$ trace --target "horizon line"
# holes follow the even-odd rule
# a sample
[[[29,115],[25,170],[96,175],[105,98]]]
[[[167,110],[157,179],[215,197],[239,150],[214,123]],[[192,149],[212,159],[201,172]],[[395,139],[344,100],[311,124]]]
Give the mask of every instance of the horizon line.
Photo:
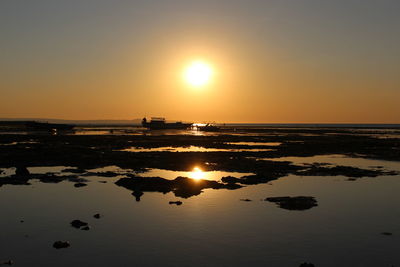
[[[221,122],[213,121],[212,123],[216,124],[250,124],[255,125],[260,124],[279,125],[283,125],[287,124],[292,125],[400,125],[400,122]],[[85,122],[94,121],[92,122],[99,121],[111,121],[109,122],[116,121],[114,122],[121,121],[125,121],[125,122],[142,120],[140,118],[128,119],[70,119],[48,118],[40,118],[36,117],[30,118],[19,117],[17,118],[0,118],[0,121],[23,121],[25,120],[30,121],[41,120],[45,120],[52,121],[50,120],[59,121],[80,121]],[[192,123],[200,123],[205,122],[211,123],[209,120],[204,120],[200,121],[196,121]],[[167,121],[187,121],[185,120],[177,120],[173,119]]]

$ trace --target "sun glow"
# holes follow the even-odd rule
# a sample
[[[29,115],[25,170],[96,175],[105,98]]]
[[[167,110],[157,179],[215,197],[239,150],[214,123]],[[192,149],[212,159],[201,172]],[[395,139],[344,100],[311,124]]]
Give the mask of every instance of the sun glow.
[[[190,178],[197,180],[200,180],[205,178],[205,173],[198,167],[194,167],[190,175]]]
[[[195,87],[200,87],[205,85],[209,83],[213,73],[213,71],[210,65],[205,62],[201,61],[194,61],[185,69],[184,74],[184,78],[187,83]]]

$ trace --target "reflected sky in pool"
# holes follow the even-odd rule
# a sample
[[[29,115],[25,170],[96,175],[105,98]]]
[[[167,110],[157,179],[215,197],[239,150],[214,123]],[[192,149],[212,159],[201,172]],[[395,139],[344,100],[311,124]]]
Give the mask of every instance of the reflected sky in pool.
[[[379,160],[369,159],[350,157],[343,155],[321,155],[309,157],[292,157],[270,158],[262,158],[258,160],[288,161],[292,162],[295,164],[302,164],[323,163],[327,163],[333,165],[339,165],[355,167],[364,168],[369,169],[367,168],[372,168],[383,167],[383,169],[400,171],[400,166],[399,162]]]
[[[134,152],[236,152],[255,151],[253,152],[262,151],[272,151],[272,149],[255,149],[251,148],[241,149],[233,149],[211,148],[207,148],[198,146],[176,147],[169,146],[167,147],[146,148],[140,147],[133,147],[121,150],[121,151]]]
[[[119,179],[90,176],[87,188],[74,188],[73,183],[65,181],[57,184],[47,184],[36,181],[24,186],[4,185],[0,187],[0,212],[2,216],[0,223],[0,238],[1,260],[13,259],[18,266],[235,266],[273,266],[292,267],[306,261],[314,263],[317,267],[356,266],[396,266],[400,264],[398,249],[400,242],[399,176],[381,177],[351,181],[344,177],[309,177],[289,176],[264,184],[233,190],[221,190],[205,189],[202,194],[187,199],[177,198],[171,193],[146,192],[137,203],[132,192],[113,183]],[[263,200],[268,196],[314,196],[319,206],[305,211],[292,211],[281,209],[274,204]],[[352,159],[351,164],[372,166],[380,165],[400,169],[400,163],[358,159]],[[304,163],[309,159],[313,162],[350,163],[349,159],[338,156],[318,156],[311,159],[302,158]],[[89,223],[91,229],[83,232],[68,225],[75,218]],[[163,177],[175,178],[177,173],[151,168],[144,176],[158,174]],[[72,244],[69,249],[55,250],[51,245],[58,240],[67,240]],[[89,170],[93,172],[103,172],[116,170],[115,165],[105,168]],[[167,204],[179,199],[184,203],[179,206]],[[104,215],[99,220],[92,217],[97,213]],[[391,232],[393,236],[384,236],[381,232]],[[248,198],[253,201],[245,202],[239,200]],[[216,177],[224,174],[220,171]]]
[[[195,179],[213,180],[218,181],[223,177],[230,176],[234,177],[239,178],[246,175],[252,175],[253,173],[226,172],[222,171],[203,171],[200,167],[194,166],[192,171],[175,171],[159,169],[150,169],[145,172],[137,174],[142,177],[161,177],[170,180],[172,180],[179,176],[184,177]]]
[[[225,144],[234,145],[239,145],[256,146],[278,146],[282,144],[281,142],[230,142]]]

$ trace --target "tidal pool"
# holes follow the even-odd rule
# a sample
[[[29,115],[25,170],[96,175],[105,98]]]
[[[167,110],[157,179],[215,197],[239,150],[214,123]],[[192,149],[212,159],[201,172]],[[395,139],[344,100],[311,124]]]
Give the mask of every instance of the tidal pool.
[[[11,259],[19,266],[181,266],[296,266],[305,261],[311,262],[318,266],[388,266],[400,264],[398,249],[400,241],[399,193],[400,177],[382,177],[349,182],[343,177],[308,177],[288,176],[263,185],[249,186],[235,190],[219,190],[207,189],[200,195],[186,199],[177,198],[171,193],[166,194],[146,192],[140,202],[136,202],[130,191],[113,184],[114,178],[110,178],[109,183],[97,183],[104,178],[91,177],[87,187],[75,188],[72,183],[65,181],[58,184],[46,184],[34,181],[28,186],[3,185],[0,189],[0,211],[2,215],[0,237],[1,260]],[[299,195],[312,196],[318,201],[318,206],[305,211],[292,211],[281,209],[274,204],[263,200],[267,197]],[[78,230],[69,225],[75,218],[89,223],[91,229],[87,231]],[[71,248],[57,250],[52,247],[53,241],[64,240],[71,242]],[[168,205],[168,201],[183,200],[180,206]],[[98,220],[92,216],[98,212],[103,216]],[[381,232],[391,232],[393,236],[384,236]],[[239,201],[245,198],[252,201]]]
[[[175,171],[159,169],[150,169],[144,172],[138,174],[139,176],[144,177],[159,177],[167,179],[172,180],[179,176],[191,178],[197,180],[203,179],[208,180],[220,181],[222,177],[230,176],[238,178],[248,175],[252,175],[255,173],[243,173],[235,172],[213,171],[204,171],[198,167],[194,167],[192,171]]]
[[[260,158],[259,160],[285,161],[289,161],[295,164],[300,165],[318,163],[326,163],[332,165],[338,165],[356,167],[370,169],[383,168],[389,170],[400,171],[400,162],[380,160],[368,159],[356,157],[349,157],[344,155],[336,154],[332,155],[321,155],[309,157],[291,157],[269,158]]]
[[[225,144],[234,145],[239,145],[256,146],[278,146],[282,144],[281,142],[229,142]]]
[[[71,170],[79,178],[88,179],[86,187],[75,188],[73,182],[66,180],[56,184],[44,183],[34,179],[24,185],[0,184],[0,261],[13,260],[16,266],[244,266],[270,266],[297,267],[303,262],[311,262],[318,267],[355,266],[400,266],[400,256],[398,252],[400,245],[400,193],[400,176],[382,176],[349,181],[345,176],[310,176],[304,177],[291,175],[261,184],[239,188],[203,189],[201,193],[185,198],[175,196],[173,192],[166,193],[144,190],[139,203],[131,191],[115,184],[121,177],[140,176],[144,179],[157,176],[170,180],[183,175],[194,180],[220,180],[225,176],[241,177],[252,173],[213,171],[207,172],[196,166],[190,171],[175,171],[153,168],[139,172],[134,169],[124,169],[114,166],[83,170],[64,166],[27,167],[32,174],[54,173],[58,175],[69,175]],[[319,163],[367,168],[382,168],[390,170],[400,170],[400,162],[352,158],[341,155],[324,155],[311,157],[290,157],[259,160],[290,161],[297,165]],[[307,196],[315,198],[318,205],[302,211],[284,209],[264,199],[284,196]],[[71,227],[70,222],[76,219],[89,223],[90,231],[84,231]],[[15,168],[0,168],[0,180],[15,174]],[[57,250],[52,247],[53,243],[59,240],[70,242],[71,247]],[[182,205],[170,205],[170,201],[182,201]],[[118,176],[102,176],[108,173],[116,173]],[[98,213],[102,215],[99,220],[92,216]]]

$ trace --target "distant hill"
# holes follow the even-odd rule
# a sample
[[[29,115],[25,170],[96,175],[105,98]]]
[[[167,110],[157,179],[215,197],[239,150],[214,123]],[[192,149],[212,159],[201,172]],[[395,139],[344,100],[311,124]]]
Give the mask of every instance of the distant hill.
[[[0,118],[0,121],[35,121],[39,122],[58,123],[66,124],[85,125],[138,125],[141,123],[141,119],[123,120],[65,120],[61,119],[41,118]]]

